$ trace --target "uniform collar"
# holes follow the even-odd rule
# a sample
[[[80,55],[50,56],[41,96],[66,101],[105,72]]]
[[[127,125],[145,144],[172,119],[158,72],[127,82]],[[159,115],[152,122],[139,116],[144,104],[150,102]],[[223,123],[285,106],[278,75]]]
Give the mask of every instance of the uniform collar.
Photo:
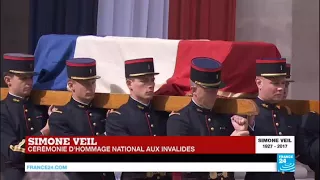
[[[76,100],[72,97],[70,101],[71,103],[72,104],[80,108],[88,109],[89,108],[92,106],[92,103],[88,104],[83,103]]]
[[[128,103],[132,106],[138,107],[137,108],[142,110],[145,111],[149,110],[151,107],[150,102],[148,105],[140,102],[134,99],[130,96]]]
[[[192,101],[190,103],[191,106],[197,111],[204,114],[211,114],[212,113],[212,109],[209,109],[202,107],[199,105],[192,99]]]
[[[280,106],[278,104],[274,103],[270,103],[263,100],[258,97],[256,99],[256,104],[260,106],[261,107],[265,108],[266,109],[275,110],[279,110],[280,108]]]
[[[6,98],[10,101],[16,103],[20,103],[25,104],[29,102],[30,98],[28,97],[24,98],[20,96],[15,95],[9,92]]]

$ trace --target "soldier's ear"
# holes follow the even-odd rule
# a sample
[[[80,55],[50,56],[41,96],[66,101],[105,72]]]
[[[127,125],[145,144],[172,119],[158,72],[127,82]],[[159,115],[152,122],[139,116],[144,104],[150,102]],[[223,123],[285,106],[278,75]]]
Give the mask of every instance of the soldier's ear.
[[[192,97],[195,93],[197,88],[196,86],[191,86],[191,95]]]
[[[67,90],[71,92],[72,92],[76,91],[74,90],[74,86],[72,85],[74,85],[72,80],[68,80],[67,85]]]
[[[130,78],[126,79],[126,83],[128,88],[130,89],[128,90],[132,90],[132,79],[128,79]]]
[[[263,85],[262,80],[262,79],[258,77],[256,77],[255,81],[257,86],[259,90],[262,88],[262,83]]]
[[[5,74],[4,77],[4,81],[7,85],[9,88],[11,85],[11,80],[13,76],[9,74]]]

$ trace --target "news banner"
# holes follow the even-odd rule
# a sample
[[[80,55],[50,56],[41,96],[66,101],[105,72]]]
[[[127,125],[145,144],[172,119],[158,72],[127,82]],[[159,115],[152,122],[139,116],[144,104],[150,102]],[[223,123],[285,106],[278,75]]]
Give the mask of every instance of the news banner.
[[[106,136],[84,137],[50,137],[39,136],[35,137],[27,137],[25,148],[25,171],[28,172],[132,172],[213,172],[217,171],[230,172],[295,172],[295,141],[293,136],[258,136],[234,137],[230,136],[186,137],[181,136],[169,137],[111,137]]]

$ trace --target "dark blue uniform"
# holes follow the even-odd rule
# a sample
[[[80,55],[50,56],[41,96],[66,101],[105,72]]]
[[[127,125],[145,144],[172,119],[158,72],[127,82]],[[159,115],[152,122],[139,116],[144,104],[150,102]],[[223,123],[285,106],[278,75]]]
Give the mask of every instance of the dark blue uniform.
[[[319,179],[319,125],[319,114],[313,112],[309,112],[309,113],[303,116],[302,119],[302,126],[304,137],[304,146],[308,148],[307,149],[306,155],[309,159],[308,160],[305,164],[309,165],[309,166],[315,173],[315,179]]]
[[[166,136],[166,121],[168,117],[168,113],[164,112],[157,112],[153,109],[151,105],[145,105],[135,100],[130,97],[127,103],[123,105],[116,111],[111,112],[108,116],[106,123],[106,135],[109,136]],[[153,58],[143,58],[139,59],[125,60],[125,76],[127,79],[131,78],[135,78],[147,75],[151,76],[159,74],[154,72],[154,67]],[[125,172],[127,173],[122,173],[121,180],[159,179],[166,180],[172,179],[168,173],[156,173],[150,172],[144,173]]]
[[[176,113],[171,113],[167,123],[167,135],[170,136],[230,136],[234,130],[234,128],[231,122],[231,115],[226,115],[218,114],[211,110],[203,108],[198,105],[192,100],[188,105],[181,110]],[[221,63],[213,59],[199,57],[201,58],[193,58],[191,65],[190,77],[191,81],[205,89],[217,89],[221,88],[222,83],[221,82]],[[234,173],[220,172],[213,172],[195,173],[189,172],[191,173],[181,173],[182,178],[187,180],[200,179],[230,180],[234,179]]]
[[[106,110],[92,107],[91,105],[87,105],[80,103],[76,101],[72,98],[66,105],[62,107],[58,107],[58,111],[52,113],[49,119],[50,135],[55,136],[94,136],[103,135],[105,130],[104,129],[106,117]],[[67,176],[72,180],[105,180],[114,179],[114,173],[67,173]]]
[[[128,102],[120,107],[117,111],[114,111],[110,113],[107,119],[106,128],[106,135],[109,136],[166,136],[166,125],[167,113],[163,112],[158,112],[152,109],[152,107],[144,105],[136,101],[131,98],[129,98]]]
[[[24,175],[25,140],[25,136],[32,136],[43,135],[40,131],[45,125],[48,117],[46,108],[34,105],[29,98],[22,98],[8,94],[6,98],[1,103],[1,170],[4,178],[10,180],[21,180]],[[3,55],[2,70],[1,72],[10,77],[16,76],[17,77],[27,81],[34,75],[34,56],[32,55],[17,53],[9,53]],[[27,79],[23,78],[27,77]]]
[[[4,166],[3,173],[3,178],[10,180],[21,180],[25,174],[24,170],[24,166],[25,160],[24,161],[25,151],[25,136],[37,136],[43,134],[39,131],[45,126],[48,116],[46,110],[42,107],[36,106],[32,103],[30,99],[24,99],[8,94],[6,98],[1,102],[1,161]]]
[[[305,150],[303,145],[301,133],[301,127],[300,129],[301,123],[299,117],[292,115],[290,110],[288,107],[280,106],[276,104],[271,104],[263,101],[258,98],[255,101],[259,108],[259,114],[255,118],[255,127],[254,131],[252,135],[257,136],[295,136],[296,155],[303,154]],[[266,173],[258,172],[260,173],[251,172],[246,174],[245,179],[248,180],[257,180],[255,179],[264,180],[289,180],[294,179],[294,173]]]
[[[58,111],[52,113],[49,119],[50,135],[55,136],[90,136],[103,135],[105,130],[104,129],[106,117],[106,109],[95,108],[91,105],[86,105],[76,101],[72,98],[65,106],[58,107]]]
[[[147,106],[134,100],[131,98],[129,98],[128,102],[120,107],[117,111],[114,111],[109,114],[106,123],[106,135],[109,136],[166,136],[166,124],[168,113],[155,111],[151,106]],[[171,179],[167,173],[122,173],[122,180],[129,179]]]
[[[170,136],[230,136],[234,130],[234,128],[231,122],[230,115],[217,114],[212,111],[198,106],[192,101],[188,105],[181,110],[175,113],[170,114],[167,124],[167,135]],[[184,179],[223,179],[225,180],[234,179],[234,173],[224,173],[183,173],[182,175]]]
[[[58,111],[54,111],[51,115],[49,119],[50,135],[55,136],[96,136],[103,135],[105,131],[104,127],[106,118],[106,110],[93,107],[91,104],[86,105],[71,98],[71,100],[64,106],[58,108]],[[68,77],[76,81],[79,80],[84,80],[97,79],[101,77],[96,76],[96,63],[94,59],[86,58],[75,58],[66,62],[67,66]],[[70,180],[114,180],[114,173],[80,173],[66,173]]]

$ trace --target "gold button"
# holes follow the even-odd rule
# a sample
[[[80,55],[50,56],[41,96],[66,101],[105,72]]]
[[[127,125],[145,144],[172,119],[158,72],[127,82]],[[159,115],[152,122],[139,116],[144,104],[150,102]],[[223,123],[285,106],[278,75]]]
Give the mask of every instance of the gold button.
[[[282,135],[282,132],[279,132],[279,135]]]
[[[282,172],[282,174],[285,174],[285,172]]]
[[[96,135],[99,135],[98,131],[97,133],[96,131]]]
[[[93,123],[93,126],[96,126],[96,123]]]
[[[156,136],[156,134],[153,135]]]
[[[28,112],[28,109],[25,109],[25,112]]]
[[[35,128],[31,127],[30,130],[33,131],[34,129]]]
[[[92,113],[89,113],[89,116],[92,116]]]
[[[208,122],[212,121],[210,120],[212,119],[208,118]]]
[[[279,123],[276,123],[276,126],[279,126]]]
[[[214,131],[214,128],[213,127],[209,128],[212,130],[210,131]]]
[[[28,118],[28,121],[31,121],[31,118]]]
[[[273,114],[273,117],[276,117],[276,114]]]
[[[154,125],[152,124],[149,126],[154,127]]]

